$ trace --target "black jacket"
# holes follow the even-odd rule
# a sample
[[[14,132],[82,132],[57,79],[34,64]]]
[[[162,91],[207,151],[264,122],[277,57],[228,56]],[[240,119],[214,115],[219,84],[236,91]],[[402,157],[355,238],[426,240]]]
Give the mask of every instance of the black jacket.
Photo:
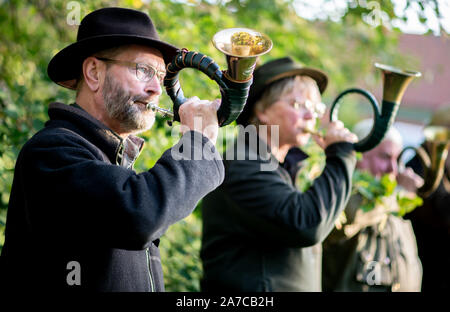
[[[423,273],[422,292],[450,291],[450,270],[449,266],[450,260],[450,253],[442,250],[447,250],[450,243],[450,211],[449,207],[450,199],[450,192],[447,191],[450,185],[450,173],[448,169],[445,169],[443,177],[437,189],[428,197],[423,199],[423,205],[415,209],[404,217],[411,220],[416,237],[419,256],[422,262],[423,268]],[[406,164],[410,167],[418,174],[423,177],[423,169],[419,158],[416,156]],[[422,145],[427,151],[427,146],[423,143]]]
[[[0,282],[2,287],[39,290],[78,289],[100,291],[164,291],[162,271],[158,247],[160,238],[170,225],[188,216],[201,198],[220,184],[225,176],[221,159],[211,142],[198,132],[187,132],[175,146],[164,152],[153,168],[146,172],[137,174],[132,170],[132,165],[142,147],[142,139],[131,136],[124,140],[76,105],[69,106],[59,103],[51,103],[49,109],[50,122],[24,145],[17,160],[7,216],[5,240],[0,263]],[[202,149],[204,153],[203,160],[175,160],[171,151],[186,152]],[[79,262],[80,267],[81,285],[69,286],[66,279],[73,280],[71,261]]]
[[[223,184],[205,197],[202,204],[203,232],[201,255],[204,271],[204,275],[201,285],[204,291],[218,290],[241,291],[321,291],[321,243],[334,227],[334,222],[347,203],[351,190],[351,179],[356,161],[355,154],[351,143],[338,143],[330,145],[326,150],[326,165],[321,175],[305,193],[299,192],[293,183],[289,171],[279,165],[276,159],[270,155],[262,155],[261,151],[268,151],[261,140],[259,149],[253,147],[244,139],[241,133],[234,147],[234,160],[228,160],[228,151],[224,156],[225,170],[226,174]]]

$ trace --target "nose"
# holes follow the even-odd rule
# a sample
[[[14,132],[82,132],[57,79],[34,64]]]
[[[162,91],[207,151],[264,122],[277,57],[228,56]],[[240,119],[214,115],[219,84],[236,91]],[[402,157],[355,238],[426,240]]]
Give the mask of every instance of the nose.
[[[393,173],[395,175],[399,174],[398,173],[398,167],[396,159],[391,159],[389,162],[387,170],[387,173]]]
[[[307,109],[303,111],[303,114],[302,119],[309,120],[314,118],[314,114],[311,110]]]
[[[162,88],[159,80],[156,74],[154,77],[147,82],[145,84],[145,88],[144,90],[147,94],[152,95],[160,96],[162,93]]]

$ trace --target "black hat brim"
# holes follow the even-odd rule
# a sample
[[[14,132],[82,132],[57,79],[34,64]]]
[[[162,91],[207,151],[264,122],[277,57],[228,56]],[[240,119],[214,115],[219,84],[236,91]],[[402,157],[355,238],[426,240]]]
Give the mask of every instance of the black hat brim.
[[[112,34],[93,37],[78,41],[68,46],[60,51],[53,57],[49,63],[47,70],[49,78],[56,83],[64,87],[75,90],[77,81],[81,72],[81,67],[84,60],[95,53],[107,49],[129,44],[138,44],[154,48],[160,51],[166,64],[170,63],[178,51],[178,48],[162,41],[134,35],[116,35]]]

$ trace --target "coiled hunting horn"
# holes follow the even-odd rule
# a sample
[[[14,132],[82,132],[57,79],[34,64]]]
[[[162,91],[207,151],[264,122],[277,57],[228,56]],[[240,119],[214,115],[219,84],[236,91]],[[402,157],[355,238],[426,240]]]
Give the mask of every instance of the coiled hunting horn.
[[[224,126],[229,124],[237,118],[244,108],[248,95],[249,89],[252,83],[254,70],[258,56],[268,53],[272,47],[272,41],[265,35],[254,30],[246,28],[230,28],[219,31],[212,38],[213,45],[220,51],[225,54],[228,68],[227,70],[221,71],[218,65],[209,57],[201,53],[183,49],[178,52],[173,59],[167,66],[167,72],[164,81],[164,86],[173,103],[173,112],[160,108],[150,102],[151,108],[163,114],[173,117],[173,121],[180,121],[178,113],[179,107],[188,100],[184,96],[179,80],[179,72],[185,68],[193,68],[199,70],[205,74],[219,85],[221,94],[221,105],[217,113],[219,125]]]
[[[413,78],[422,76],[420,72],[403,70],[383,64],[375,63],[374,66],[382,71],[384,83],[383,86],[383,98],[381,108],[373,95],[369,92],[363,89],[357,88],[348,89],[339,94],[331,106],[330,115],[330,120],[334,121],[338,120],[338,112],[341,100],[346,95],[352,93],[356,93],[360,94],[368,99],[372,107],[374,114],[374,123],[371,132],[364,138],[360,141],[354,144],[354,149],[359,152],[364,152],[372,149],[378,145],[383,139],[396,117],[401,100],[407,87]]]
[[[417,190],[418,195],[425,198],[432,194],[438,187],[443,179],[448,178],[444,176],[445,168],[445,163],[448,156],[448,151],[450,144],[450,129],[442,126],[429,126],[424,128],[424,134],[425,138],[424,147],[421,146],[417,147],[408,146],[403,149],[398,158],[398,162],[399,166],[405,166],[401,160],[402,156],[405,152],[407,150],[411,149],[415,151],[420,161],[423,171],[424,184]],[[444,185],[449,193],[450,189],[444,184]]]

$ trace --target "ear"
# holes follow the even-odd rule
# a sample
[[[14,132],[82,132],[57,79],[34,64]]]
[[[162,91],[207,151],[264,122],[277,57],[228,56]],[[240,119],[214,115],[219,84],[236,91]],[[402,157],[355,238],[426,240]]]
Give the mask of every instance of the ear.
[[[96,92],[100,88],[101,80],[100,78],[102,73],[105,69],[105,65],[100,61],[94,57],[87,57],[83,62],[82,68],[84,80],[89,89],[93,92]]]
[[[356,167],[359,169],[365,170],[369,171],[370,167],[369,161],[367,155],[362,154],[362,158],[361,159],[357,161]]]

